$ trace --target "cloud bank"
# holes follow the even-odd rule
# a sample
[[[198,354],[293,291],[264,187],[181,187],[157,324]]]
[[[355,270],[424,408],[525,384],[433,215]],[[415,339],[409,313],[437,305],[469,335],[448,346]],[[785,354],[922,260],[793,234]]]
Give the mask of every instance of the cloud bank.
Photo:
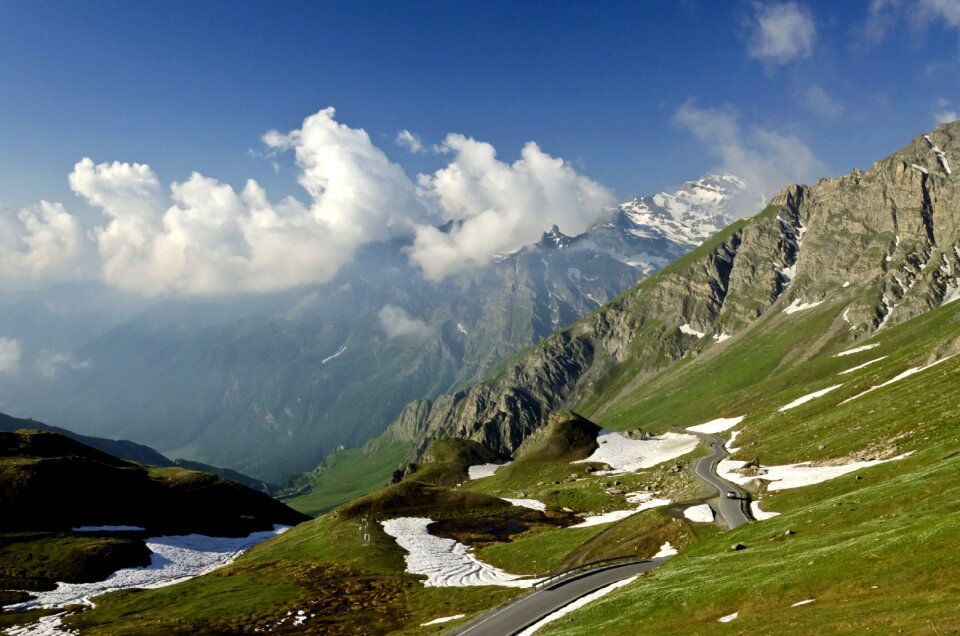
[[[826,171],[825,167],[814,155],[811,149],[797,137],[758,127],[753,127],[745,131],[740,126],[736,112],[730,108],[699,108],[692,99],[684,103],[674,115],[674,123],[691,131],[720,161],[718,170],[738,175],[747,181],[749,189],[735,205],[747,216],[759,211],[771,197],[785,185],[792,183],[808,183]]]
[[[333,108],[326,108],[305,119],[301,128],[289,132],[269,131],[262,138],[270,156],[292,151],[299,173],[298,181],[310,199],[305,202],[293,197],[272,202],[257,181],[248,180],[241,191],[198,172],[165,188],[148,164],[80,160],[68,177],[72,191],[103,214],[103,223],[87,230],[60,204],[44,202],[20,212],[16,219],[0,218],[0,279],[75,276],[78,270],[97,271],[107,284],[146,295],[203,295],[270,292],[328,281],[366,244],[397,239],[410,241],[409,259],[433,280],[488,262],[496,252],[514,250],[534,240],[555,222],[567,233],[583,231],[613,199],[604,187],[576,173],[568,164],[543,152],[534,142],[526,145],[519,160],[509,165],[498,160],[493,146],[454,133],[447,137],[442,149],[453,157],[450,164],[413,182],[362,130],[337,122]],[[418,137],[404,129],[395,140],[415,153],[424,149]],[[435,227],[445,220],[456,220],[452,230],[444,233]]]
[[[578,174],[569,164],[544,152],[533,142],[525,144],[520,159],[510,164],[498,160],[493,146],[458,134],[450,134],[444,139],[443,150],[453,155],[452,163],[431,175],[420,175],[419,183],[422,196],[436,200],[447,218],[457,221],[446,232],[429,225],[418,225],[414,243],[409,253],[411,261],[421,268],[428,279],[436,280],[453,273],[488,262],[497,253],[512,251],[537,240],[552,224],[556,224],[567,234],[579,234],[593,222],[604,207],[613,204],[613,195],[600,184]]]

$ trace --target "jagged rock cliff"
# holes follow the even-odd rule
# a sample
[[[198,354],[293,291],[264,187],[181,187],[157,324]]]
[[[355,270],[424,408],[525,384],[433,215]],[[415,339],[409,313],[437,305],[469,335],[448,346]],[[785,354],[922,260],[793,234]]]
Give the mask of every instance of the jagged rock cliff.
[[[513,452],[555,411],[568,408],[594,394],[599,386],[619,388],[621,393],[688,354],[719,344],[763,318],[842,299],[848,303],[840,318],[852,341],[960,297],[960,193],[949,166],[960,165],[960,122],[940,126],[864,172],[857,169],[838,179],[823,179],[814,186],[792,185],[784,188],[759,215],[732,224],[703,245],[601,309],[508,362],[482,382],[433,400],[410,403],[386,433],[390,437],[412,442],[420,453],[432,439],[444,436],[469,437],[499,452]]]

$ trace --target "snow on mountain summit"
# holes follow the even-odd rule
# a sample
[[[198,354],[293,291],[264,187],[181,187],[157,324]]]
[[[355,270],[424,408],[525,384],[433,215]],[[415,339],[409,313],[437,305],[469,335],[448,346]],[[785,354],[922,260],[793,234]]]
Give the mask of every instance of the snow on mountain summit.
[[[742,178],[728,174],[707,175],[698,180],[685,182],[681,188],[673,193],[661,192],[649,197],[639,197],[620,205],[621,212],[636,225],[639,231],[658,233],[671,240],[693,246],[698,245],[737,218],[731,211],[731,201],[746,191],[747,185]]]

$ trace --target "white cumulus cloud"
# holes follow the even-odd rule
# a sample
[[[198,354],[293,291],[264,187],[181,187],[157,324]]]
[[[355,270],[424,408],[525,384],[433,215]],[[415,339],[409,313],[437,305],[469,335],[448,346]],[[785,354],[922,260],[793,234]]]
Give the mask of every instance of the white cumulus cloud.
[[[308,205],[290,197],[277,203],[270,202],[263,188],[251,179],[241,191],[198,173],[164,191],[150,167],[142,164],[117,163],[96,165],[88,158],[78,163],[69,178],[72,189],[106,214],[110,222],[96,231],[104,278],[108,283],[148,295],[165,294],[221,294],[237,292],[267,292],[328,280],[352,257],[355,250],[365,243],[413,234],[414,225],[430,218],[405,173],[372,144],[366,132],[336,122],[332,107],[307,118],[300,129],[284,134],[271,130],[262,139],[272,150],[294,150],[300,173],[299,182],[312,198]]]
[[[782,186],[792,183],[807,183],[824,173],[825,168],[805,143],[797,137],[758,127],[743,130],[738,122],[737,113],[731,109],[699,108],[693,100],[689,100],[679,108],[674,117],[674,123],[690,130],[720,161],[718,170],[735,174],[746,179],[750,187],[742,200],[737,202],[744,215],[755,214]]]
[[[20,367],[21,349],[20,344],[18,340],[4,337],[0,337],[0,374],[13,374],[18,372]]]
[[[394,142],[397,145],[406,149],[411,153],[415,154],[423,151],[424,147],[418,135],[412,133],[408,130],[404,129],[399,131],[396,136]]]
[[[457,134],[448,134],[443,148],[453,155],[452,162],[432,175],[420,175],[419,182],[422,195],[437,200],[447,219],[457,221],[445,232],[431,225],[418,225],[414,243],[409,252],[411,261],[420,267],[428,279],[437,280],[455,272],[486,263],[497,253],[512,251],[537,240],[543,232],[555,223],[567,234],[581,233],[596,219],[604,207],[613,203],[612,194],[601,185],[577,173],[569,164],[542,151],[536,143],[528,142],[521,151],[521,158],[510,164],[498,160],[493,145]]]
[[[750,22],[751,30],[748,45],[748,55],[752,58],[775,64],[785,64],[795,59],[808,57],[812,54],[816,36],[816,29],[814,21],[809,11],[794,2],[754,4],[755,14]]]
[[[429,326],[424,321],[414,318],[404,309],[395,305],[389,304],[381,308],[378,314],[380,325],[389,338],[409,336],[424,338],[430,334]]]
[[[23,209],[14,217],[10,215],[0,215],[0,279],[56,279],[68,277],[74,278],[85,273],[92,264],[93,249],[77,219],[66,211],[61,204],[42,201],[40,203]]]

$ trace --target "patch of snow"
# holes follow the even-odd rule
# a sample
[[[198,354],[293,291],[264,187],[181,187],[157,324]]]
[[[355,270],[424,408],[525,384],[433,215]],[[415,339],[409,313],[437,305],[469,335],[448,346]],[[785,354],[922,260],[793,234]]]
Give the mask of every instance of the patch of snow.
[[[732,337],[731,335],[726,333],[727,332],[722,332],[721,334],[717,335],[713,335],[714,340],[715,340],[719,343],[723,342],[727,340]]]
[[[642,500],[635,508],[631,509],[613,511],[585,517],[581,523],[567,527],[572,528],[583,528],[610,523],[624,519],[645,510],[668,505],[673,502],[669,499],[655,499],[650,495]]]
[[[725,623],[731,622],[737,618],[739,614],[738,612],[734,612],[734,613],[724,616],[718,619],[718,622]]]
[[[860,352],[865,351],[878,347],[879,343],[870,344],[861,346],[840,352],[833,357],[840,357],[855,354]]]
[[[945,152],[938,148],[938,147],[928,135],[924,135],[925,140],[927,141],[931,149],[937,157],[939,162],[947,174],[951,174],[951,170],[948,163]]]
[[[788,307],[783,310],[783,313],[791,314],[813,308],[823,303],[823,300],[817,301],[810,303],[802,303],[800,299],[795,299]]]
[[[842,386],[842,384],[837,384],[803,396],[779,408],[778,411],[783,412],[792,409],[805,403],[820,397]]]
[[[736,439],[741,433],[743,431],[731,431],[729,440],[726,442],[725,447],[729,454],[736,454],[739,450],[739,448],[732,447]]]
[[[484,563],[475,557],[470,547],[451,539],[434,536],[429,533],[428,527],[432,522],[430,518],[402,517],[380,522],[385,532],[394,538],[399,546],[408,552],[405,558],[407,572],[427,576],[426,580],[422,582],[425,587],[459,587],[493,585],[508,587],[530,587],[537,581],[533,578],[512,574]]]
[[[782,513],[776,512],[766,512],[761,509],[758,501],[752,501],[750,505],[751,509],[751,513],[755,520],[760,521],[769,519],[780,515]]]
[[[26,625],[10,627],[6,629],[3,633],[9,636],[50,636],[73,635],[78,633],[78,630],[68,629],[63,625],[62,620],[66,613],[59,613],[42,617],[37,622]]]
[[[891,461],[900,460],[911,455],[908,453],[887,459],[860,461],[841,465],[815,466],[808,462],[776,466],[760,466],[757,475],[745,475],[739,472],[748,462],[726,459],[719,462],[717,472],[722,478],[740,485],[744,485],[754,480],[769,481],[767,491],[776,491],[790,489],[821,483],[854,471],[868,468]]]
[[[58,583],[55,590],[31,593],[37,598],[9,606],[8,609],[52,608],[81,603],[91,604],[89,598],[110,592],[132,588],[158,588],[181,582],[205,574],[230,563],[250,547],[284,532],[288,527],[275,526],[273,531],[255,532],[246,537],[236,538],[211,537],[197,534],[148,538],[145,543],[151,554],[151,564],[143,567],[127,568],[116,571],[103,581],[91,583]]]
[[[921,367],[915,367],[908,369],[889,380],[878,385],[872,387],[842,402],[844,404],[858,398],[870,393],[878,389],[888,386],[905,378],[921,372],[938,365],[950,359],[955,356],[951,355],[940,359],[928,365]]]
[[[611,466],[611,470],[595,471],[595,475],[601,476],[619,474],[652,467],[693,451],[699,443],[699,439],[694,435],[669,432],[661,436],[643,440],[634,440],[615,432],[603,430],[597,438],[598,447],[588,458],[571,462],[575,463],[605,463]]]
[[[847,288],[850,284],[850,282],[849,281],[846,281],[842,284],[842,288]]]
[[[465,617],[465,614],[459,614],[451,616],[438,618],[424,623],[421,623],[420,626],[428,626],[432,625],[445,623],[451,621],[460,619]]]
[[[653,559],[664,558],[677,555],[678,551],[673,547],[669,541],[662,544],[662,545],[657,553],[651,558]]]
[[[815,602],[815,599],[807,599],[792,604],[791,607],[796,607],[806,605]]]
[[[883,360],[889,356],[881,356],[881,357],[870,360],[864,363],[843,371],[839,372],[838,375],[845,375],[849,374],[866,367],[874,363]]]
[[[705,335],[705,333],[695,330],[689,323],[684,323],[686,324],[680,326],[679,330],[684,334],[696,336],[698,338],[703,338]]]
[[[487,463],[468,467],[468,476],[470,480],[474,480],[492,476],[497,470],[511,463],[512,462],[506,462],[502,464]]]
[[[83,526],[70,528],[73,532],[114,532],[137,531],[145,531],[145,528],[137,526],[123,525],[106,525],[102,526]]]
[[[923,173],[924,174],[929,174],[928,170],[926,168],[915,163],[914,162],[911,166],[911,167]]]
[[[569,604],[557,610],[521,631],[517,636],[532,636],[540,629],[546,625],[557,620],[614,591],[622,587],[631,583],[637,579],[639,575],[636,575],[617,581],[583,596]]]
[[[844,311],[842,315],[842,319],[849,325],[853,325],[849,318],[849,311],[850,311],[849,307],[844,310]]]
[[[960,282],[955,281],[956,285],[952,287],[951,286],[941,302],[941,305],[945,305],[960,299]]]
[[[462,323],[458,322],[457,323],[457,331],[463,335],[468,336],[469,334],[468,330],[466,329]]]
[[[347,346],[345,345],[338,349],[335,353],[322,359],[320,364],[325,364],[331,360],[335,359],[341,355],[347,350]]]
[[[523,507],[539,511],[546,511],[546,504],[535,499],[523,498],[502,498],[503,500],[508,502],[515,506]]]
[[[714,520],[714,513],[711,507],[707,504],[700,504],[702,505],[693,506],[686,508],[683,513],[685,518],[691,521],[699,523],[712,523]]]
[[[718,418],[705,423],[687,428],[690,431],[707,434],[713,434],[725,431],[740,423],[746,416],[739,416],[730,418]]]

